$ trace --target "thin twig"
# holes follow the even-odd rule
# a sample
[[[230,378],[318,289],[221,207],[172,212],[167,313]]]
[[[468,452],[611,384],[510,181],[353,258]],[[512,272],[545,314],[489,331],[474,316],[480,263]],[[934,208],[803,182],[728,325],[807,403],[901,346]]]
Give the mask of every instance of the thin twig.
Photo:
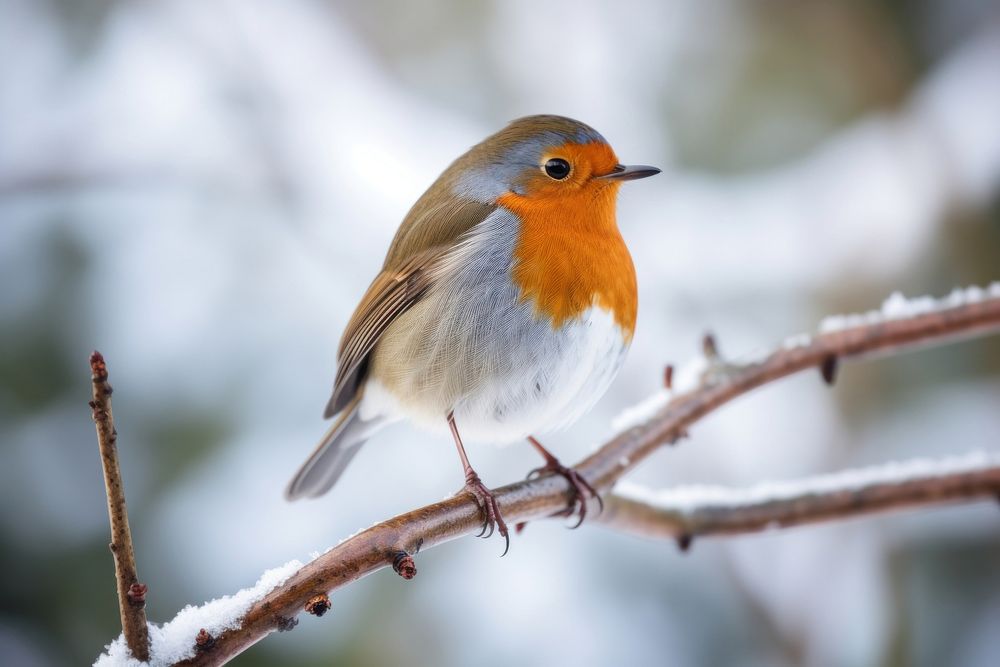
[[[575,467],[597,489],[607,489],[661,445],[674,442],[696,421],[729,401],[767,383],[805,369],[819,368],[833,357],[841,361],[877,354],[893,354],[918,347],[1000,331],[1000,297],[990,296],[979,301],[944,308],[905,319],[873,322],[820,335],[799,346],[781,348],[757,362],[741,366],[727,365],[726,370],[688,394],[677,396],[645,421],[623,431]],[[311,597],[327,593],[392,564],[400,552],[411,554],[480,530],[482,520],[478,506],[473,499],[465,494],[397,516],[363,531],[313,560],[248,609],[239,628],[221,633],[210,651],[202,651],[183,665],[222,665],[300,613]],[[560,476],[545,476],[496,489],[494,493],[509,524],[534,520],[564,509],[572,501],[569,483]]]
[[[605,498],[605,511],[596,518],[597,522],[612,529],[645,537],[674,539],[686,547],[696,536],[740,534],[846,518],[879,512],[978,499],[994,500],[1000,493],[1000,454],[979,453],[933,461],[922,460],[887,464],[874,467],[784,482],[760,484],[747,488],[709,486],[681,487],[651,492],[623,482]]]
[[[145,609],[146,586],[138,580],[133,547],[117,452],[117,432],[114,425],[111,403],[112,388],[108,381],[108,372],[103,356],[95,350],[90,359],[92,374],[93,398],[90,404],[96,428],[105,481],[112,540],[109,546],[113,554],[121,619],[124,637],[133,657],[143,662],[148,661],[150,648]]]

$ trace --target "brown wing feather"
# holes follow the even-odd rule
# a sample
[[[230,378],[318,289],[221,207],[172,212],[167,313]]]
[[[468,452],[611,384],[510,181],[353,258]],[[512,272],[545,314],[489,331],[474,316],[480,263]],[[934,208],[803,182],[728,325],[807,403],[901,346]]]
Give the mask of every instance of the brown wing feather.
[[[447,248],[435,248],[419,254],[398,271],[392,273],[382,272],[375,279],[362,299],[345,330],[338,353],[339,363],[333,393],[324,413],[325,418],[329,418],[341,411],[355,396],[366,374],[368,357],[381,335],[393,320],[404,312],[418,300],[431,283],[435,261],[443,255]]]
[[[383,333],[392,322],[418,301],[435,279],[438,260],[453,247],[464,234],[489,216],[497,207],[453,195],[453,186],[469,158],[468,154],[452,164],[414,205],[399,228],[388,251],[382,271],[371,284],[355,311],[343,334],[338,353],[338,370],[332,395],[324,414],[327,419],[340,412],[357,394],[366,377],[369,356]]]

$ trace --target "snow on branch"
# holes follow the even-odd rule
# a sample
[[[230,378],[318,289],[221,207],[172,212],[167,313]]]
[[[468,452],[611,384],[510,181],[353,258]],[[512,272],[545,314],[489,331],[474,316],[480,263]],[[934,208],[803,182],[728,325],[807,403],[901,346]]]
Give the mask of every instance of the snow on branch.
[[[161,626],[150,624],[149,629],[151,659],[147,662],[153,667],[163,667],[194,658],[198,653],[212,649],[215,637],[225,631],[238,629],[244,615],[250,607],[304,566],[301,562],[294,560],[284,565],[264,572],[255,585],[231,595],[216,599],[197,607],[189,605],[180,611],[172,620]],[[137,667],[146,664],[132,657],[122,636],[108,646],[108,651],[96,660],[95,667]],[[291,629],[296,623],[295,618],[289,618],[281,629]]]
[[[993,282],[986,289],[975,286],[954,289],[948,296],[940,299],[928,296],[909,298],[897,291],[884,301],[880,310],[861,314],[835,315],[824,318],[819,325],[819,332],[824,333],[842,330],[847,328],[909,318],[918,315],[931,313],[967,304],[979,303],[986,299],[994,299],[1000,297],[1000,282]]]
[[[645,537],[676,539],[685,550],[696,536],[739,534],[845,518],[883,511],[986,498],[1000,499],[1000,452],[973,452],[966,455],[939,459],[917,459],[789,481],[763,483],[744,488],[696,485],[653,491],[625,481],[617,485],[614,493],[605,498],[605,510],[596,520],[606,527]]]
[[[953,290],[949,296],[939,299],[928,296],[907,298],[897,291],[884,301],[880,311],[829,316],[821,320],[818,337],[804,332],[786,337],[778,350],[748,361],[738,362],[725,360],[720,357],[712,336],[706,336],[702,353],[668,374],[670,381],[665,388],[636,405],[625,409],[611,423],[616,431],[622,431],[647,421],[667,405],[683,396],[735,380],[743,381],[751,377],[769,381],[776,378],[769,375],[784,366],[790,373],[801,369],[803,359],[810,360],[819,370],[828,383],[834,382],[839,359],[863,356],[867,353],[890,354],[895,352],[895,341],[904,346],[921,343],[910,338],[924,335],[922,327],[939,315],[941,324],[956,328],[953,333],[944,332],[927,338],[929,344],[941,344],[949,335],[962,336],[976,335],[983,326],[988,333],[997,329],[994,310],[1000,302],[1000,280],[984,288],[973,286]],[[870,350],[863,350],[862,336],[870,336],[877,326],[894,322],[892,337],[878,335],[879,343]],[[956,322],[955,314],[973,315],[974,322]],[[831,352],[817,362],[816,357],[826,346]],[[762,366],[767,366],[767,373],[752,372]],[[909,327],[907,321],[915,319],[920,326]],[[808,354],[793,354],[797,350]]]
[[[680,373],[675,384],[670,370],[664,375],[670,387],[621,420],[621,431],[575,467],[594,488],[606,490],[660,446],[678,441],[698,420],[726,403],[758,387],[802,370],[815,369],[831,384],[841,361],[878,354],[893,354],[920,347],[1000,332],[1000,288],[995,284],[986,290],[962,292],[963,297],[909,309],[905,317],[894,305],[890,317],[852,319],[842,327],[811,336],[799,336],[777,347],[773,352],[748,363],[730,363],[720,358],[713,338],[705,337],[703,356]],[[170,664],[176,654],[161,656],[156,652],[159,644],[192,647],[193,656],[174,664],[197,665],[222,665],[275,630],[288,630],[303,610],[319,616],[331,608],[328,594],[382,568],[392,567],[407,580],[417,573],[413,557],[435,545],[480,531],[482,523],[479,507],[470,496],[463,494],[383,521],[349,538],[290,574],[281,570],[283,580],[250,604],[240,619],[228,618],[217,635],[202,627],[195,634],[193,623],[169,624],[153,630],[153,664]],[[572,502],[571,489],[565,478],[549,475],[493,490],[507,521],[515,523],[545,518],[563,510]],[[937,499],[971,499],[958,493]],[[103,665],[122,664],[109,656]]]

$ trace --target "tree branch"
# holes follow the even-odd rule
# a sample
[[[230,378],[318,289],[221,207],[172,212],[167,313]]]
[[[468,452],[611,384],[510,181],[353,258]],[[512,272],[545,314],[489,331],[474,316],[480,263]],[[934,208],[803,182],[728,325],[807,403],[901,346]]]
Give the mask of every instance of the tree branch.
[[[111,403],[112,388],[108,381],[107,367],[101,353],[94,351],[90,359],[92,373],[93,397],[89,404],[92,410],[92,417],[95,422],[105,481],[112,540],[109,546],[113,555],[122,628],[128,648],[135,658],[144,662],[149,660],[150,649],[145,607],[146,586],[139,582],[117,452],[117,432],[114,425]]]
[[[760,484],[745,488],[710,486],[682,486],[661,491],[651,491],[623,482],[605,498],[605,510],[596,518],[597,522],[610,528],[643,537],[675,539],[685,551],[695,537],[707,535],[733,535],[852,517],[878,512],[977,499],[1000,499],[1000,454],[977,452],[965,456],[936,460],[919,459],[791,481]]]
[[[662,406],[638,424],[630,426],[577,465],[576,469],[596,488],[608,488],[661,445],[675,442],[696,421],[729,401],[767,383],[805,369],[822,369],[824,377],[832,375],[828,368],[837,361],[902,352],[909,349],[1000,331],[1000,289],[991,288],[988,294],[980,292],[975,298],[943,300],[921,314],[894,320],[870,314],[863,323],[788,344],[756,362],[738,366],[715,362],[703,376],[698,387],[686,394],[669,396]],[[482,521],[478,507],[472,497],[460,495],[384,521],[356,535],[313,560],[250,607],[238,629],[224,631],[215,641],[211,650],[201,651],[183,665],[221,665],[299,614],[311,598],[325,595],[379,569],[391,566],[400,553],[413,553],[479,531]],[[509,523],[543,518],[565,508],[571,500],[569,484],[560,476],[548,476],[503,487],[493,491]]]
[[[920,301],[914,309],[901,308],[897,302],[890,312],[873,313],[825,327],[831,330],[814,337],[798,336],[767,356],[746,364],[727,363],[718,358],[713,339],[706,339],[704,367],[689,390],[665,391],[645,404],[638,416],[634,411],[623,430],[575,467],[596,488],[607,489],[661,445],[675,442],[698,420],[729,401],[767,383],[805,369],[817,369],[828,382],[833,382],[839,361],[897,353],[910,349],[1000,331],[1000,285],[994,284],[988,292],[973,288],[938,302]],[[330,609],[328,593],[390,565],[407,579],[417,573],[412,556],[424,549],[479,531],[482,521],[477,503],[465,494],[391,518],[351,537],[275,584],[257,585],[248,599],[256,600],[234,622],[214,636],[203,630],[180,644],[190,646],[185,659],[174,664],[220,666],[273,631],[290,629],[303,609],[318,616]],[[569,484],[561,476],[546,476],[498,488],[494,493],[508,522],[522,522],[547,517],[566,508],[572,499]],[[882,502],[874,491],[867,495],[865,502]],[[616,505],[619,518],[628,512]],[[664,374],[669,385],[674,373]],[[965,498],[957,492],[948,498]]]

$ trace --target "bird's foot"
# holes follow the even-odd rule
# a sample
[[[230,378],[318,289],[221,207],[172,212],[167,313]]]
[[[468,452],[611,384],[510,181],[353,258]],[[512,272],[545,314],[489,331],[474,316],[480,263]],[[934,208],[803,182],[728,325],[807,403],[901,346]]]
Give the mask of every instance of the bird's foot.
[[[509,549],[510,538],[507,526],[502,516],[499,505],[495,497],[488,487],[482,482],[477,473],[470,468],[466,473],[466,482],[463,491],[470,494],[475,498],[485,517],[482,530],[477,536],[487,538],[491,536],[496,529],[505,540],[505,548],[502,556],[506,554]]]
[[[594,487],[578,472],[574,469],[563,465],[557,458],[551,455],[547,455],[545,465],[531,471],[528,475],[529,480],[549,473],[559,475],[568,481],[573,491],[573,495],[570,506],[566,509],[553,516],[578,516],[577,522],[570,528],[578,528],[583,522],[587,515],[588,506],[587,501],[588,496],[596,500],[599,508],[599,513],[604,510],[603,500]]]

